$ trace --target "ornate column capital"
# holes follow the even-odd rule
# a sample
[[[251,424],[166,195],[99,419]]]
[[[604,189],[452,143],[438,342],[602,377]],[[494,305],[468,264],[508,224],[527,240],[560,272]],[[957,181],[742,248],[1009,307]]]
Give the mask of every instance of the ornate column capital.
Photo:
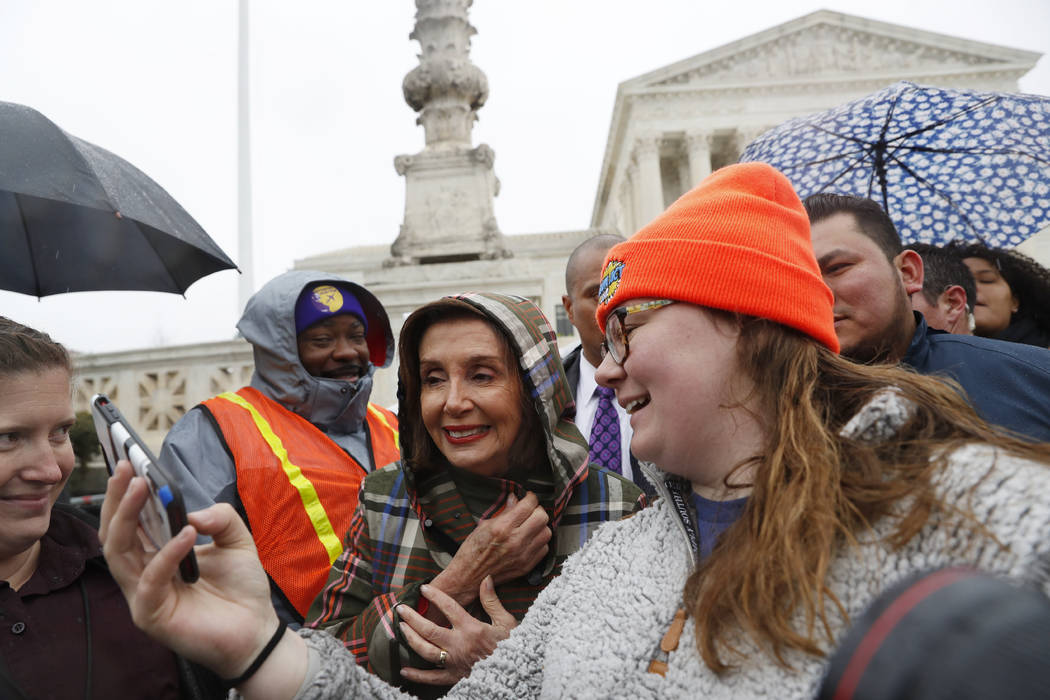
[[[685,143],[689,167],[690,182],[688,184],[688,188],[694,187],[711,173],[711,153],[716,136],[712,130],[692,130],[685,133]]]
[[[662,135],[657,133],[647,133],[637,136],[634,142],[633,153],[636,160],[640,161],[644,159],[659,155],[660,147],[662,143]]]
[[[691,154],[699,150],[705,150],[709,152],[713,146],[715,138],[714,132],[710,130],[690,130],[685,133],[684,139],[684,143],[687,153]]]

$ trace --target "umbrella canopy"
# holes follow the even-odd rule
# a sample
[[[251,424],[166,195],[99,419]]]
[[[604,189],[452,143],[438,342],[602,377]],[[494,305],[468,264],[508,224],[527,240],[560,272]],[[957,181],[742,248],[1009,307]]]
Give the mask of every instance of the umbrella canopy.
[[[36,110],[21,105],[0,102],[0,251],[0,288],[41,297],[58,293],[95,290],[147,290],[182,293],[197,279],[213,272],[237,267],[194,220],[170,195],[145,174],[116,155],[64,132]]]
[[[1050,97],[944,89],[899,82],[881,91],[821,113],[793,119],[763,134],[745,149],[740,161],[764,161],[783,171],[802,198],[822,191],[872,198],[884,206],[905,242],[945,243],[956,238],[978,239],[994,247],[1013,247],[1050,223]]]

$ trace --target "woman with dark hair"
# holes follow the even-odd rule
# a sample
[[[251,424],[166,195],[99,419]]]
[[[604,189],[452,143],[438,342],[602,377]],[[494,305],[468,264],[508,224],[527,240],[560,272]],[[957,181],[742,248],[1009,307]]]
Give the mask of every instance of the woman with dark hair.
[[[976,324],[975,335],[1029,344],[1046,348],[1050,347],[1050,270],[1016,250],[990,248],[980,243],[950,244],[949,249],[962,258],[974,276],[977,292],[974,314]]]
[[[342,640],[358,661],[391,683],[409,681],[420,694],[442,693],[514,627],[540,591],[559,573],[562,561],[581,546],[601,523],[623,517],[641,506],[640,492],[632,483],[588,463],[588,447],[570,422],[571,398],[549,325],[537,307],[524,298],[490,294],[466,294],[429,303],[406,318],[399,341],[401,397],[399,415],[402,461],[365,477],[359,507],[349,527],[344,550],[307,617],[308,626],[324,629]],[[399,624],[405,617],[421,625],[420,615],[447,625],[443,612],[430,603],[435,590],[446,595],[475,616],[492,620],[478,627],[480,650],[463,648],[466,643],[422,644],[427,660],[412,651],[413,627],[402,632]]]
[[[0,698],[97,698],[108,697],[193,698],[199,690],[188,675],[180,680],[180,670],[188,671],[167,649],[149,639],[132,622],[126,602],[106,568],[95,528],[87,515],[56,502],[76,463],[68,433],[75,420],[72,404],[72,364],[65,348],[44,333],[0,316],[0,472],[0,620],[4,625],[0,650]]]
[[[786,177],[763,163],[744,163],[718,170],[630,239],[612,248],[604,264],[596,314],[608,348],[596,376],[631,414],[633,448],[660,496],[651,508],[601,529],[540,595],[519,626],[448,693],[456,698],[569,697],[811,698],[818,688],[829,651],[878,593],[904,577],[931,568],[966,564],[1050,591],[1050,502],[1050,448],[1002,435],[981,420],[951,384],[889,366],[861,366],[839,357],[832,293],[824,284],[810,242],[808,217]],[[180,649],[210,645],[199,657],[230,675],[259,669],[239,687],[246,697],[282,698],[395,697],[396,692],[357,670],[338,642],[312,631],[272,637],[277,618],[271,612],[236,641],[221,625],[261,616],[268,601],[260,574],[236,589],[236,606],[173,579],[177,560],[192,546],[193,527],[151,562],[136,548],[134,517],[145,495],[124,470],[111,480],[106,515],[112,528],[106,551],[120,562],[121,582],[145,628]],[[208,533],[223,532],[210,556],[248,568],[252,557],[241,548],[246,537],[232,513],[215,509],[196,514],[193,525]]]

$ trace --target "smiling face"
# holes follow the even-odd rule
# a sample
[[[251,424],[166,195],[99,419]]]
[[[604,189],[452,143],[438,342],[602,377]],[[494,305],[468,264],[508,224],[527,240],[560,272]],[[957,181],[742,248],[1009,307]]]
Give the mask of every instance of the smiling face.
[[[607,354],[595,375],[600,384],[615,388],[618,402],[630,413],[633,432],[630,451],[640,459],[653,462],[660,469],[689,479],[696,491],[717,499],[725,475],[741,461],[761,450],[765,434],[756,421],[754,407],[739,405],[742,400],[750,402],[753,385],[739,366],[736,347],[740,328],[732,321],[693,304],[678,303],[628,315],[624,321],[630,349],[622,368]],[[630,299],[620,306],[636,305],[650,299]]]
[[[977,335],[992,337],[1005,330],[1011,321],[1013,312],[1018,308],[1018,302],[1009,285],[994,264],[982,258],[973,257],[963,259],[976,281],[977,296],[974,312],[976,327],[975,331]]]
[[[5,398],[0,404],[0,560],[15,556],[33,546],[45,533],[49,526],[51,510],[74,466],[74,456],[68,433],[74,421],[71,399],[70,374],[65,368],[48,368],[41,371],[29,371],[0,375],[0,394]]]
[[[841,211],[811,225],[812,244],[824,281],[834,294],[834,325],[843,355],[859,362],[886,361],[896,362],[903,356],[914,331],[914,323],[907,291],[900,272],[875,242],[861,231],[853,214]],[[921,267],[920,274],[915,292],[921,289]]]
[[[303,330],[297,337],[298,352],[301,364],[311,376],[354,382],[367,372],[369,360],[369,354],[364,325],[357,317],[349,314],[341,314],[318,322]]]
[[[522,428],[522,386],[516,366],[512,363],[507,345],[490,325],[481,319],[458,318],[434,323],[423,334],[419,348],[421,396],[420,403],[423,423],[435,445],[452,465],[484,476],[499,476],[507,471],[512,448]]]

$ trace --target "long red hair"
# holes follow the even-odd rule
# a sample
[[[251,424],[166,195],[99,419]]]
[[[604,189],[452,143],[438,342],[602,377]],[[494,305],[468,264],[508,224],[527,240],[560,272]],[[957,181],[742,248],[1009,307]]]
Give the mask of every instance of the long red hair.
[[[845,618],[846,612],[826,582],[829,566],[841,548],[855,545],[859,535],[901,502],[889,544],[897,548],[910,541],[936,512],[959,512],[956,507],[939,501],[932,480],[953,448],[969,442],[988,442],[1010,453],[1050,464],[1050,444],[1033,444],[992,430],[962,397],[958,386],[892,366],[864,366],[843,359],[803,334],[767,320],[710,311],[739,324],[738,362],[753,381],[755,394],[743,400],[757,399],[768,424],[766,449],[725,478],[736,487],[744,467],[750,467],[751,492],[743,517],[727,530],[713,552],[688,579],[684,593],[686,609],[696,622],[698,650],[707,665],[716,672],[729,668],[736,650],[729,639],[740,630],[785,667],[784,650],[791,648],[819,656],[834,642],[827,606],[835,606]],[[848,420],[878,392],[891,388],[915,405],[915,411],[893,439],[871,444],[843,437],[839,433]],[[791,623],[800,609],[806,624],[801,630]],[[970,516],[970,525],[980,532],[981,528]]]

